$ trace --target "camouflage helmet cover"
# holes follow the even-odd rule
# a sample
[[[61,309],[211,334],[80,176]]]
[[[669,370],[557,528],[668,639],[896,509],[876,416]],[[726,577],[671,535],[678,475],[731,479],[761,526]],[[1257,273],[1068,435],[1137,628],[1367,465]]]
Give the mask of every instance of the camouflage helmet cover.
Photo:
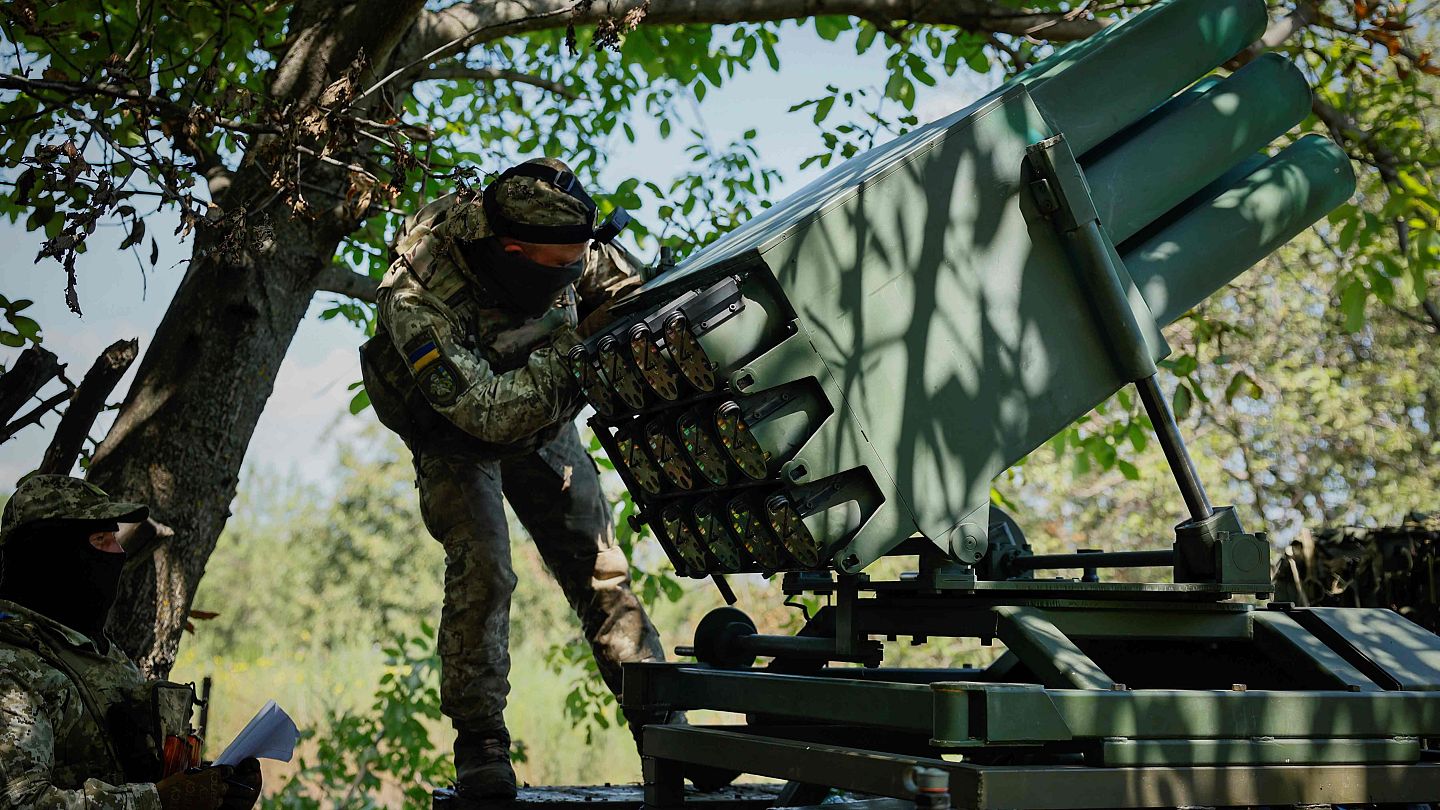
[[[575,226],[594,227],[595,212],[578,199],[553,185],[537,178],[522,176],[511,176],[496,180],[496,200],[502,213],[511,220],[529,225],[550,227],[557,226]],[[541,165],[559,172],[573,173],[565,162],[552,158],[537,158],[524,163]]]
[[[109,522],[138,522],[148,517],[148,507],[142,504],[115,501],[100,488],[81,479],[62,475],[32,475],[22,481],[6,504],[0,517],[0,546],[3,546],[21,527],[44,521]]]

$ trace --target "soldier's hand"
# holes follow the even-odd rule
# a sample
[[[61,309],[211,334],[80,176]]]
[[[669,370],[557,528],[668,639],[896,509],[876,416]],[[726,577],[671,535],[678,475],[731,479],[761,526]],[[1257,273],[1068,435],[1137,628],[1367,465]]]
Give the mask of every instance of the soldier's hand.
[[[163,778],[156,786],[163,810],[218,810],[227,794],[228,786],[226,781],[233,769],[227,766],[213,766],[192,769]]]
[[[239,762],[227,782],[227,791],[221,805],[222,810],[249,810],[255,806],[262,789],[262,777],[260,765],[256,758],[251,757]]]

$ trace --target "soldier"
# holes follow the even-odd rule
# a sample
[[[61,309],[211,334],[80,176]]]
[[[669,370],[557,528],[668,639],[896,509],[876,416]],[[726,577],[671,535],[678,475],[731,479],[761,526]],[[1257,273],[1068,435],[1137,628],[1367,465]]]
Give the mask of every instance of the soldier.
[[[502,498],[508,501],[576,611],[605,683],[619,695],[622,663],[664,659],[659,636],[630,587],[628,562],[615,542],[609,511],[594,463],[580,442],[574,420],[583,403],[562,354],[605,317],[610,300],[639,283],[630,255],[611,243],[615,228],[597,227],[595,205],[563,162],[540,158],[509,169],[486,188],[483,196],[459,193],[440,198],[409,219],[396,240],[396,259],[379,287],[377,335],[361,350],[366,389],[381,421],[402,436],[413,454],[424,524],[446,550],[445,598],[439,629],[442,709],[456,728],[457,795],[462,801],[514,798],[516,788],[503,712],[509,688],[508,628],[510,599],[515,583]]]
[[[104,629],[127,555],[116,539],[118,523],[144,520],[148,510],[144,505],[112,501],[102,490],[78,478],[38,474],[22,481],[0,514],[0,711],[0,808],[116,810],[241,810],[252,807],[260,791],[259,763],[250,759],[234,772],[228,767],[183,768],[163,778],[165,754],[187,739],[194,695],[192,687],[145,679],[124,653],[107,639]]]

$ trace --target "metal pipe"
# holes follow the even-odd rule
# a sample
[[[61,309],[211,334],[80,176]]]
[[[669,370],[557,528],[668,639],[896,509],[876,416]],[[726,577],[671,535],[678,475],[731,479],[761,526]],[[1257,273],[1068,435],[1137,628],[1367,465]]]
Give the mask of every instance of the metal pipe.
[[[1191,518],[1198,521],[1210,517],[1214,510],[1187,450],[1173,415],[1160,387],[1156,375],[1136,380],[1135,384],[1165,456],[1188,508]]]
[[[1009,567],[1018,571],[1029,571],[1045,569],[1163,567],[1172,565],[1174,560],[1173,549],[1109,552],[1084,552],[1069,554],[1057,554],[1018,556],[1009,560]]]

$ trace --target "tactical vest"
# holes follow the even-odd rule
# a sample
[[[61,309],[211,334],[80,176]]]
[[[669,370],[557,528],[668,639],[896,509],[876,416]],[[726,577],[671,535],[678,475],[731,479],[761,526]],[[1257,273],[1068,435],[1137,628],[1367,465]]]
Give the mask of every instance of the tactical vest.
[[[116,701],[106,709],[103,701],[80,673],[89,664],[74,651],[52,644],[42,631],[21,616],[9,616],[0,621],[0,642],[35,653],[48,665],[65,675],[79,695],[85,712],[104,737],[102,742],[110,761],[111,773],[95,774],[95,778],[115,784],[131,782],[156,782],[163,778],[166,738],[172,736],[184,738],[194,733],[189,724],[197,701],[193,685],[154,680],[144,682],[140,694],[127,701]]]

